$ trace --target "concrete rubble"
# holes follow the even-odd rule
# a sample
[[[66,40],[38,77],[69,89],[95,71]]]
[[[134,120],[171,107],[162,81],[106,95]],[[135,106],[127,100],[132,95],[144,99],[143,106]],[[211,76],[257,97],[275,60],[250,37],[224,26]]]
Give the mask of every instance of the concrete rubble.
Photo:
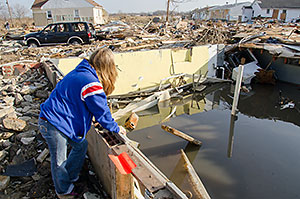
[[[33,66],[29,64],[25,63],[22,71],[16,75],[5,73],[1,67],[0,83],[1,87],[0,106],[0,192],[0,198],[51,198],[55,198],[55,193],[53,183],[51,177],[49,151],[46,143],[39,132],[37,123],[39,114],[39,107],[42,102],[46,100],[52,90],[52,86],[49,82],[39,64]],[[88,174],[93,171],[88,159],[86,159],[86,163],[79,180],[75,186],[78,186],[80,191],[85,192],[89,191],[100,198],[104,198],[101,187],[97,182],[95,175]],[[11,168],[18,168],[18,165],[22,165],[34,158],[34,167],[23,168],[25,173],[19,174],[18,170],[16,176],[10,176],[5,173],[10,166],[10,173],[15,171]],[[26,172],[27,168],[30,172],[35,169],[38,171],[28,177]]]

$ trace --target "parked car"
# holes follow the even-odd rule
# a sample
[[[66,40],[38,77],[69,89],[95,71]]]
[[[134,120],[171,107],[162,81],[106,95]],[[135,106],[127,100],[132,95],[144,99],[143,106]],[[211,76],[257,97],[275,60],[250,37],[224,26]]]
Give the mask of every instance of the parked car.
[[[24,39],[27,46],[31,47],[35,47],[47,45],[66,44],[80,44],[91,43],[95,38],[95,29],[91,23],[83,22],[62,22],[60,23],[56,23],[48,24],[43,30],[25,35]]]

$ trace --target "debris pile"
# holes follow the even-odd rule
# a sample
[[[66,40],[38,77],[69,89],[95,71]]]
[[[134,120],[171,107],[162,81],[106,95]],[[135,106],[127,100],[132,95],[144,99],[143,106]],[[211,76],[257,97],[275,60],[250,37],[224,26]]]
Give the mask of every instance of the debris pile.
[[[276,53],[281,53],[281,57],[287,54],[300,56],[298,54],[292,53],[294,49],[290,49],[286,50],[288,47],[282,45],[298,44],[300,41],[299,27],[292,24],[275,22],[261,19],[255,21],[251,24],[216,21],[203,21],[183,19],[178,17],[167,23],[161,17],[147,16],[139,16],[135,17],[131,16],[112,16],[110,22],[105,25],[95,25],[96,41],[88,45],[59,45],[55,47],[48,47],[28,49],[24,44],[22,39],[25,34],[40,30],[28,25],[25,29],[19,28],[12,29],[8,32],[1,32],[2,36],[0,40],[0,64],[12,62],[18,60],[33,60],[38,61],[42,58],[61,58],[73,56],[85,55],[89,51],[103,45],[111,46],[117,52],[145,50],[175,47],[191,47],[196,45],[211,44],[235,44],[234,47],[244,47],[249,48],[254,47],[263,49],[270,48]],[[275,44],[277,50],[273,50]]]
[[[52,86],[46,77],[40,64],[35,64],[19,63],[23,71],[19,71],[18,75],[13,75],[7,72],[3,67],[1,68],[0,83],[1,87],[0,92],[0,127],[1,131],[0,136],[0,198],[55,198],[55,193],[53,183],[51,177],[50,161],[48,148],[45,141],[38,130],[39,105],[47,99],[52,89]],[[86,159],[85,167],[76,186],[78,186],[80,191],[85,192],[92,192],[104,197],[101,186],[99,185],[88,159]]]

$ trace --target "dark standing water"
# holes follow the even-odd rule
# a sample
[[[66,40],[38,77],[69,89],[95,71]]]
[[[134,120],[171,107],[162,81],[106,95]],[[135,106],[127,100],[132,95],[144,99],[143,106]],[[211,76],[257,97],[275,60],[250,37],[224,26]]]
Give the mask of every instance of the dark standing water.
[[[275,86],[255,85],[250,93],[244,94],[240,97],[238,118],[234,123],[234,129],[231,133],[234,137],[232,144],[232,157],[228,156],[228,142],[231,143],[230,128],[232,95],[230,91],[230,86],[226,86],[207,95],[200,103],[205,110],[191,115],[183,114],[169,120],[166,124],[190,135],[202,141],[203,145],[197,148],[183,140],[162,130],[160,125],[156,125],[132,132],[127,135],[141,144],[140,148],[154,164],[184,191],[189,190],[189,184],[186,180],[187,176],[182,167],[180,149],[184,149],[211,197],[215,199],[278,199],[284,199],[300,198],[300,191],[299,186],[300,182],[300,115],[299,111],[300,105],[300,92],[299,87],[283,83],[279,83]],[[283,91],[282,96],[294,100],[296,108],[280,110],[278,106],[279,90]],[[144,121],[142,115],[139,123]]]

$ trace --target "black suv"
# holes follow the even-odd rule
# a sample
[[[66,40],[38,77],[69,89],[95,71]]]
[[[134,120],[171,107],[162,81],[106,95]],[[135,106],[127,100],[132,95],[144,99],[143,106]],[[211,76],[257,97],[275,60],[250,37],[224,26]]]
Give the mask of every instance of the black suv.
[[[83,22],[63,22],[59,23],[55,23],[49,24],[41,31],[27,34],[24,38],[25,42],[26,45],[30,47],[36,47],[46,45],[66,44],[74,44],[91,43],[95,38],[95,30],[92,24],[91,23]]]

